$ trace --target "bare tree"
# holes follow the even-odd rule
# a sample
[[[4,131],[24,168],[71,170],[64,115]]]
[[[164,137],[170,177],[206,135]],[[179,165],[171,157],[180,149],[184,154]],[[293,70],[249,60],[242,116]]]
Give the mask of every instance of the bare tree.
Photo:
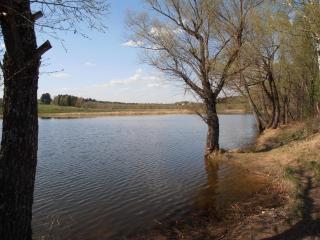
[[[147,63],[155,67],[174,79],[183,81],[187,89],[195,93],[203,102],[205,106],[205,114],[198,113],[208,126],[206,149],[207,154],[219,150],[219,123],[216,106],[218,97],[228,79],[236,74],[234,64],[239,54],[243,41],[243,36],[246,26],[246,20],[251,10],[262,1],[244,0],[221,1],[217,0],[146,0],[147,4],[151,8],[153,16],[152,17],[146,13],[136,14],[132,14],[129,19],[128,24],[132,32],[132,37],[137,46],[144,49],[143,60]]]
[[[319,17],[320,13],[320,4],[319,0],[286,0],[286,2],[290,8],[294,11],[297,16],[302,17],[302,19],[308,24],[304,25],[305,29],[300,29],[300,31],[305,33],[306,32],[310,33],[313,38],[315,42],[318,59],[318,64],[319,70],[320,72],[320,26],[319,28],[320,21]]]
[[[313,35],[310,30],[306,25],[310,25],[301,14],[292,16],[292,11],[281,3],[267,2],[256,10],[249,22],[248,33],[247,35],[249,44],[243,50],[240,57],[240,63],[246,62],[249,65],[242,74],[239,81],[233,81],[238,91],[247,96],[258,124],[259,130],[262,131],[266,128],[277,128],[282,120],[284,124],[288,123],[289,119],[301,119],[314,116],[319,95],[319,75],[316,48]]]
[[[303,19],[304,23],[300,29],[297,29],[300,34],[312,36],[311,37],[313,40],[315,47],[315,53],[317,57],[318,75],[318,81],[320,81],[320,17],[319,19],[320,13],[320,4],[319,0],[286,0],[286,2],[289,7],[294,13],[297,17]],[[320,112],[319,99],[317,99],[314,104],[315,110],[320,117]]]
[[[2,34],[6,49],[2,66],[4,85],[3,124],[0,158],[0,238],[4,240],[32,239],[32,231],[31,226],[33,195],[37,161],[38,135],[37,93],[40,61],[43,54],[52,47],[48,40],[38,48],[36,38],[36,21],[46,14],[46,21],[41,22],[42,28],[57,30],[71,30],[76,31],[76,22],[87,21],[90,27],[95,27],[99,21],[99,17],[104,14],[107,7],[105,1],[95,0],[58,0],[45,0],[41,1],[23,0],[0,0],[0,21]],[[32,14],[32,10],[38,10]]]

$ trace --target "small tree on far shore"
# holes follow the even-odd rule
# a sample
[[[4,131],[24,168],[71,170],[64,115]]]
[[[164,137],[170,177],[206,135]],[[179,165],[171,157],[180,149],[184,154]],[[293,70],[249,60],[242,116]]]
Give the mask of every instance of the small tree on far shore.
[[[51,95],[49,93],[45,93],[41,95],[40,102],[43,104],[50,104],[52,101]]]

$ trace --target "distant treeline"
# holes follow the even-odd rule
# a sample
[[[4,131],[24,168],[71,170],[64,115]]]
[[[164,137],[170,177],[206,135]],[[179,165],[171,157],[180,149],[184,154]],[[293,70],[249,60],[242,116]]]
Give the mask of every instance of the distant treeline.
[[[59,96],[55,96],[52,103],[59,106],[69,106],[78,107],[82,107],[86,101],[95,101],[90,99],[87,100],[81,97],[78,97],[70,95],[57,95]]]
[[[54,97],[52,104],[60,106],[69,106],[83,108],[97,109],[110,110],[135,109],[187,109],[200,108],[202,104],[198,103],[190,102],[186,101],[178,102],[170,104],[154,103],[125,103],[119,102],[99,101],[95,99],[89,98],[85,98],[69,95],[59,95]]]

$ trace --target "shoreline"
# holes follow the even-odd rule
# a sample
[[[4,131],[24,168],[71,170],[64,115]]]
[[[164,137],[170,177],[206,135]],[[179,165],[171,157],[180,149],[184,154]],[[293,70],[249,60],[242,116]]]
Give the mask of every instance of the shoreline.
[[[155,110],[133,110],[115,111],[105,112],[101,111],[101,112],[97,111],[97,112],[92,111],[84,112],[86,111],[80,112],[71,112],[63,113],[65,112],[49,113],[41,113],[41,112],[38,114],[39,118],[89,118],[93,117],[116,116],[127,116],[160,115],[168,115],[185,114],[196,115],[195,111],[189,110],[181,110],[157,109]],[[236,114],[250,114],[250,112],[248,112],[242,109],[235,109],[233,110],[228,110],[218,111],[218,114],[226,114],[224,115],[231,114],[229,115]]]
[[[215,203],[200,209],[191,210],[190,214],[174,222],[166,222],[141,234],[129,236],[129,240],[164,240],[175,239],[179,240],[186,239],[229,239],[299,239],[295,236],[320,236],[320,216],[319,212],[320,206],[320,130],[317,119],[310,123],[293,123],[274,130],[267,130],[256,138],[256,143],[246,149],[235,149],[216,155],[211,155],[207,161],[217,169],[223,163],[231,163],[243,168],[244,176],[255,179],[254,184],[261,180],[264,184],[242,199],[234,200],[221,214],[217,213],[217,207]],[[246,191],[245,185],[238,190]],[[210,200],[210,195],[206,195],[206,199]],[[251,185],[246,179],[247,186]]]

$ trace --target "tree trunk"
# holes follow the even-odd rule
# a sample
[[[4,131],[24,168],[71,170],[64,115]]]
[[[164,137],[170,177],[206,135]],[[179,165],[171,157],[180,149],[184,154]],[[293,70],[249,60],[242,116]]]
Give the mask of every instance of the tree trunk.
[[[284,97],[283,98],[283,124],[286,124],[284,125],[288,124],[289,106],[289,101],[287,95]]]
[[[316,48],[317,56],[318,72],[318,81],[320,81],[320,39],[318,36],[316,39]],[[319,98],[317,98],[317,100],[315,104],[315,112],[318,117],[320,116],[319,102]],[[319,91],[319,88],[318,89]]]
[[[278,127],[280,120],[280,105],[279,96],[274,80],[273,74],[270,70],[270,72],[268,72],[268,82],[270,90],[270,93],[264,84],[262,84],[263,86],[263,88],[271,103],[272,109],[272,113],[271,118],[268,125],[268,128],[272,128],[276,129]]]
[[[272,113],[271,118],[269,123],[268,128],[273,128],[276,117],[276,106],[275,95],[273,86],[272,81],[272,74],[270,73],[268,73],[268,80],[270,91],[270,95],[268,95],[271,102],[272,109]],[[267,89],[266,90],[267,92]]]
[[[278,128],[280,122],[280,118],[281,112],[280,105],[279,94],[275,83],[273,77],[271,82],[273,90],[273,95],[275,107],[275,113],[273,121],[272,128],[274,129]]]
[[[318,70],[320,74],[320,38],[318,37],[316,37],[316,48],[317,58]]]
[[[37,92],[40,60],[40,56],[37,51],[36,37],[34,29],[34,24],[31,13],[29,0],[1,0],[1,11],[7,13],[0,18],[3,37],[5,42],[6,50],[3,66],[4,81],[3,125],[0,158],[0,232],[1,240],[30,240],[32,236],[31,224],[32,214],[33,195],[37,160],[38,134],[37,103]]]
[[[263,119],[262,118],[261,114],[252,97],[247,83],[245,79],[244,80],[242,75],[243,74],[240,74],[240,78],[243,79],[244,85],[247,97],[248,97],[249,103],[254,115],[256,122],[258,130],[261,134],[264,130],[266,125]]]
[[[206,150],[206,154],[210,154],[214,152],[219,150],[219,121],[216,109],[216,100],[214,99],[210,99],[205,101],[207,117],[206,121],[208,128],[207,137]]]
[[[270,84],[269,78],[268,76],[268,81],[270,88],[270,93],[266,86],[264,82],[262,82],[261,87],[262,85],[262,89],[265,94],[263,94],[263,101],[264,109],[268,124],[267,123],[267,128],[270,128],[272,124],[273,118],[274,120],[275,110],[274,101],[272,93],[271,85]],[[267,101],[268,99],[271,103],[272,108],[271,111],[271,116],[269,112],[270,112],[269,107],[266,102],[265,97],[266,95]]]

